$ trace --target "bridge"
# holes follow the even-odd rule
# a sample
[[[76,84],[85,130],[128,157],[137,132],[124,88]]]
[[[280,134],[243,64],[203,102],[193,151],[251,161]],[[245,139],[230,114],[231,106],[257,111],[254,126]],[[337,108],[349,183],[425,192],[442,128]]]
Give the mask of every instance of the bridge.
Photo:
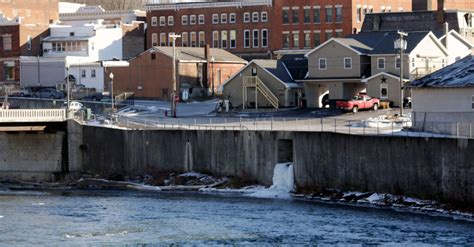
[[[49,122],[62,122],[66,121],[66,109],[0,109],[0,123],[28,123]]]

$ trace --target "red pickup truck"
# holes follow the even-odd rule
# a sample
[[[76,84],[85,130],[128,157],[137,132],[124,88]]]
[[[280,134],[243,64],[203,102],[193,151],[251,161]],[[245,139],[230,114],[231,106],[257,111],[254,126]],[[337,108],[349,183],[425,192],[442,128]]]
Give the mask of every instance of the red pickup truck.
[[[336,107],[345,111],[351,111],[354,113],[358,112],[358,110],[363,109],[372,109],[377,110],[380,104],[380,100],[376,98],[372,98],[366,95],[358,95],[348,101],[336,101]]]

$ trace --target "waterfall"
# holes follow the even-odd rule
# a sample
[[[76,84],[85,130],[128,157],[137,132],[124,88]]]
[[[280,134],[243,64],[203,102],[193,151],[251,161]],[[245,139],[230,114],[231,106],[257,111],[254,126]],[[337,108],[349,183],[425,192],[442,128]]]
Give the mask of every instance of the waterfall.
[[[294,170],[293,163],[279,163],[281,164],[276,164],[273,173],[273,183],[271,187],[253,193],[249,195],[255,197],[270,198],[291,198],[290,192],[294,191],[295,187],[294,182]]]

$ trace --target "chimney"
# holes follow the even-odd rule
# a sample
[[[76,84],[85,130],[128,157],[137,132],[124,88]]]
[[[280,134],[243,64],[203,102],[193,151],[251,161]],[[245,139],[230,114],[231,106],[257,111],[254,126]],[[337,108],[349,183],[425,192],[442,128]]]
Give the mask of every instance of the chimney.
[[[437,0],[437,20],[440,24],[445,22],[444,4],[444,0]]]
[[[449,29],[449,25],[446,21],[443,25],[443,32],[445,36],[444,41],[443,39],[443,44],[446,49],[448,49],[448,39]]]

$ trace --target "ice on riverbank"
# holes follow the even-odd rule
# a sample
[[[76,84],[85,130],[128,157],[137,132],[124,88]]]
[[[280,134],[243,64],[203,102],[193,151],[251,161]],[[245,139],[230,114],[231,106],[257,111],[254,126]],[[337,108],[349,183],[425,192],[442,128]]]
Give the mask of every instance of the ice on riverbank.
[[[294,191],[295,187],[294,182],[294,169],[292,163],[281,163],[276,165],[274,169],[273,179],[273,183],[271,187],[260,190],[253,193],[248,196],[262,198],[291,198],[290,192]]]

